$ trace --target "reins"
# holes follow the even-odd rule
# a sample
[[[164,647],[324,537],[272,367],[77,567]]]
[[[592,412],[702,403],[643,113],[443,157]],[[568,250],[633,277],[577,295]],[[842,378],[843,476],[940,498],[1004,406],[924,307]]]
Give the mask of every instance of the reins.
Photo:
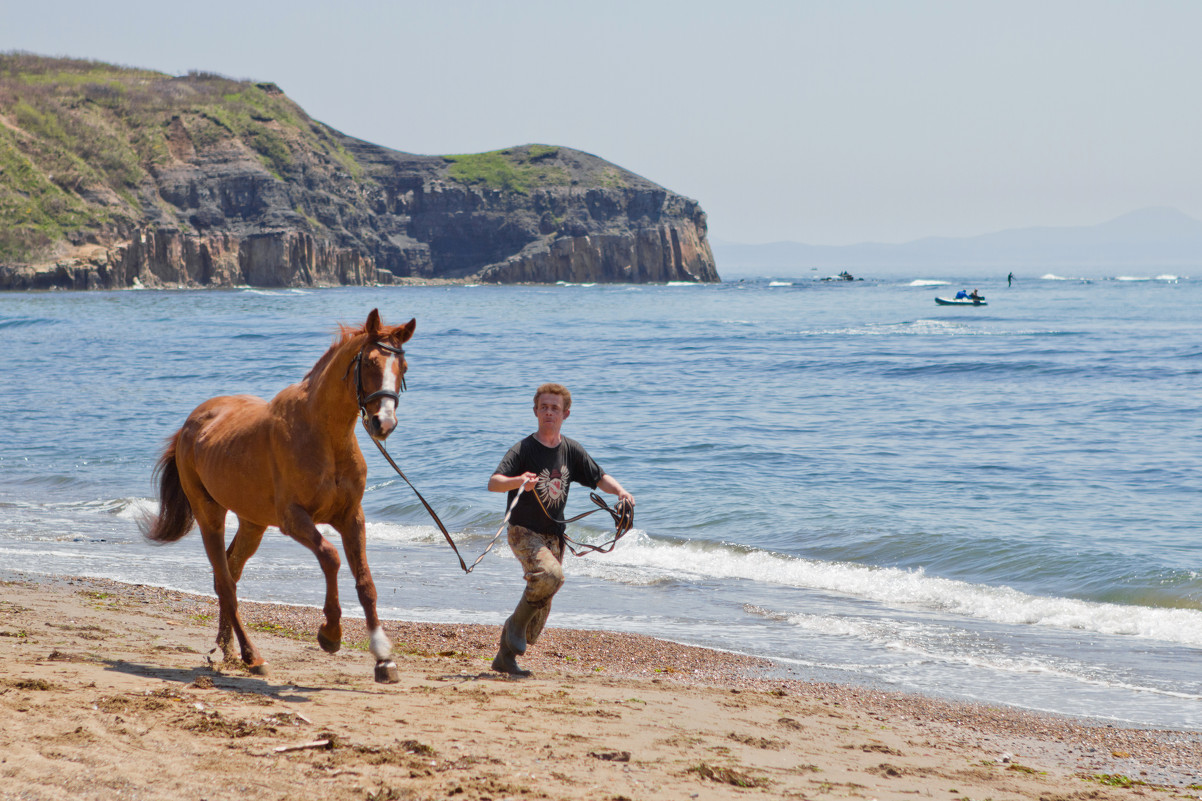
[[[367,340],[348,368],[348,376],[353,365],[355,379],[356,399],[359,409],[361,422],[370,439],[398,475],[408,484],[431,517],[458,558],[462,569],[468,574],[480,562],[495,543],[497,536],[470,567],[466,565],[447,529],[434,510],[399,467],[387,451],[383,444],[372,435],[368,422],[367,404],[378,398],[390,398],[399,406],[399,393],[382,389],[365,396],[361,378],[361,369],[362,357],[371,345],[404,357],[404,350],[378,341]],[[400,392],[407,390],[403,372],[400,377]]]
[[[433,509],[392,458],[382,443],[370,435],[368,430],[369,437],[395,471],[410,487],[432,518],[457,557],[461,567],[465,573],[470,573],[483,559],[495,544],[500,535],[506,528],[510,515],[520,496],[520,491],[507,511],[501,526],[496,534],[485,549],[470,566],[467,565],[446,528]]]
[[[395,462],[383,444],[372,435],[368,423],[367,404],[379,398],[390,398],[399,405],[399,393],[383,389],[364,396],[361,378],[361,366],[362,358],[368,347],[373,345],[387,351],[404,356],[404,350],[378,341],[368,340],[354,358],[353,365],[355,377],[356,397],[360,413],[360,420],[369,438],[398,475],[408,484],[431,517],[452,549],[465,573],[470,573],[492,549],[502,533],[506,530],[509,520],[526,485],[521,485],[509,506],[497,532],[484,550],[469,567],[466,563],[447,529],[431,506]],[[606,511],[614,519],[615,535],[610,541],[599,546],[578,542],[563,534],[566,548],[575,556],[583,556],[593,552],[606,553],[612,551],[616,544],[633,526],[633,508],[623,500],[611,508],[597,493],[590,493],[590,499],[599,507],[565,520],[559,520],[549,513],[538,494],[534,492],[535,497],[546,516],[553,522],[562,525],[576,521],[599,511]],[[400,377],[400,392],[406,391],[403,372]]]
[[[565,547],[575,556],[580,557],[594,552],[605,553],[612,551],[616,544],[633,526],[633,508],[624,500],[618,502],[615,507],[610,507],[604,499],[595,492],[590,493],[590,498],[598,507],[564,520],[560,520],[551,515],[535,491],[534,495],[545,515],[553,522],[563,525],[576,521],[600,511],[609,513],[615,523],[615,535],[610,541],[599,546],[579,542],[572,539],[565,533],[561,535],[565,543]],[[580,547],[579,553],[574,546]]]

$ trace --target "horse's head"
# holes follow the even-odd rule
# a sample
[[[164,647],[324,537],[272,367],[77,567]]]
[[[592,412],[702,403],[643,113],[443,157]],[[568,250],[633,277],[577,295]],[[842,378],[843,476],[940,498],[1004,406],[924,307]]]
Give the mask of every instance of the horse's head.
[[[405,389],[404,377],[407,367],[402,345],[410,339],[415,329],[415,318],[401,326],[385,326],[381,322],[378,310],[372,309],[363,328],[364,340],[354,363],[356,393],[359,410],[368,433],[376,440],[383,441],[397,427],[396,410],[400,392]]]

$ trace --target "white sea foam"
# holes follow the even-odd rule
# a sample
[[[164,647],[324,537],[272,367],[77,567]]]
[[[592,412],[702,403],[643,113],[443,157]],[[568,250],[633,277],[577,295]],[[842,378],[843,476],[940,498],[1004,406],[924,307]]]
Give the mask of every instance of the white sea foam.
[[[110,511],[121,520],[138,521],[147,516],[156,515],[159,510],[159,505],[156,500],[148,498],[127,498],[113,501]]]
[[[604,561],[592,562],[584,569],[600,577],[646,583],[659,580],[740,579],[829,592],[865,599],[893,608],[913,608],[1005,624],[1039,626],[1154,639],[1202,648],[1202,610],[1154,608],[1031,595],[1005,586],[993,586],[928,576],[923,571],[873,567],[796,558],[762,551],[693,542],[670,544],[639,534],[628,538]]]
[[[771,287],[790,287],[794,285],[794,283],[790,281],[772,281],[767,284]]]
[[[922,279],[915,279],[908,284],[908,286],[915,287],[928,287],[949,285],[949,281]]]
[[[893,619],[789,613],[748,606],[745,611],[767,618],[788,623],[810,632],[829,636],[856,638],[921,661],[930,660],[1023,675],[1038,674],[1101,687],[1115,687],[1194,701],[1202,700],[1202,696],[1149,686],[1130,684],[1114,674],[1077,659],[1062,656],[1055,659],[1023,653],[1010,653],[999,648],[997,643],[966,630],[933,624]]]
[[[1158,281],[1170,283],[1176,283],[1180,278],[1175,275],[1163,274],[1152,277],[1146,276],[1116,276],[1113,280],[1123,282],[1141,282]]]
[[[434,543],[443,542],[443,536],[438,529],[430,525],[409,525],[386,522],[369,522],[367,524],[367,537],[369,541],[384,542],[396,544],[421,543]]]
[[[901,335],[915,335],[948,334],[974,336],[990,335],[990,331],[978,328],[971,328],[960,321],[920,318],[912,322],[831,329],[811,329],[795,332],[800,336],[814,336],[835,335],[843,337],[885,337]]]

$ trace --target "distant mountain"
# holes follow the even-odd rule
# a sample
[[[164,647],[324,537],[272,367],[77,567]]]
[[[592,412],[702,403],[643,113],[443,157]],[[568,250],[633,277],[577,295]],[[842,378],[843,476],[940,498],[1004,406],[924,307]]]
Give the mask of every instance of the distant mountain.
[[[713,250],[724,276],[771,275],[785,276],[818,271],[824,275],[846,270],[855,274],[913,271],[964,276],[1038,270],[1078,270],[1086,272],[1117,269],[1174,270],[1189,268],[1202,271],[1202,222],[1175,209],[1158,207],[1139,210],[1094,226],[1013,229],[966,238],[931,237],[900,244],[867,243],[847,246],[818,246],[792,242],[751,245],[711,241]]]

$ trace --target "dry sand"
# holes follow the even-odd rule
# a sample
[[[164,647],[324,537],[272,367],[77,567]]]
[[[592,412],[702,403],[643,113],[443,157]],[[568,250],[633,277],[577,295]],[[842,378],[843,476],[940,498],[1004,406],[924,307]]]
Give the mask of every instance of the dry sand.
[[[13,799],[565,799],[861,798],[1044,799],[1202,798],[1202,737],[1197,733],[1143,731],[841,686],[769,679],[762,661],[630,635],[550,628],[522,663],[536,674],[520,681],[489,672],[497,627],[390,622],[385,625],[396,645],[400,684],[376,685],[361,620],[346,620],[344,650],[328,656],[315,643],[317,610],[244,603],[242,612],[270,666],[267,678],[250,676],[240,665],[210,662],[217,610],[211,599],[147,587],[81,579],[0,582],[0,799]]]

